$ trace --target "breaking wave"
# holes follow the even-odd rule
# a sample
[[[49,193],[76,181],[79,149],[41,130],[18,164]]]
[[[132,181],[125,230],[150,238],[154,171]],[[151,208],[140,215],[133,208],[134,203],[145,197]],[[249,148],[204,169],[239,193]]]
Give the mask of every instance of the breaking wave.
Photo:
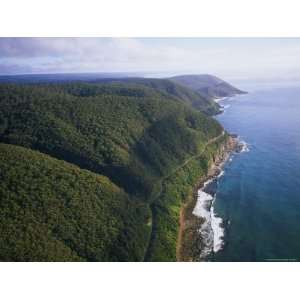
[[[218,217],[215,213],[213,205],[215,200],[215,197],[203,191],[206,185],[216,179],[211,179],[204,183],[203,188],[198,190],[198,194],[197,201],[196,205],[193,211],[193,214],[204,220],[199,230],[203,241],[204,246],[201,250],[200,258],[204,258],[209,255],[212,251],[217,252],[222,249],[223,244],[224,232],[223,222],[222,218]]]
[[[250,150],[249,149],[249,145],[244,141],[240,141],[241,149],[240,153],[241,152],[249,152]]]

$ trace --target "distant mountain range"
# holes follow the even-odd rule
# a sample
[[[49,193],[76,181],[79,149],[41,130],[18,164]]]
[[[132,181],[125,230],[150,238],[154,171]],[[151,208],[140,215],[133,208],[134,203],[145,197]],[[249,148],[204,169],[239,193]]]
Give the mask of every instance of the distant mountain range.
[[[51,83],[64,82],[69,82],[78,81],[87,82],[105,78],[124,78],[129,77],[142,76],[141,74],[135,73],[120,72],[108,73],[99,73],[64,73],[42,74],[31,74],[9,75],[0,75],[0,83],[46,83],[53,82]]]
[[[238,89],[221,79],[212,75],[205,74],[201,75],[184,75],[168,78],[172,81],[185,86],[197,92],[204,97],[213,98],[217,98],[228,97],[233,96],[237,94],[245,94],[246,92]]]

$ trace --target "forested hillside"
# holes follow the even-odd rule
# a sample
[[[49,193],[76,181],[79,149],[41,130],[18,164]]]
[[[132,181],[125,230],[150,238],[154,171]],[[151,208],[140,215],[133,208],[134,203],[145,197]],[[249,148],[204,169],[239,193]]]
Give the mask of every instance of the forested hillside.
[[[107,178],[79,168],[71,164],[50,157],[35,151],[12,145],[0,144],[0,261],[108,261],[130,261],[139,260],[144,251],[143,244],[147,238],[147,229],[145,224],[149,216],[149,212],[143,203],[127,195]]]
[[[94,84],[93,90],[100,90],[99,85],[102,83],[107,84],[111,83],[120,84],[126,87],[139,85],[140,87],[156,89],[156,91],[168,96],[192,105],[195,108],[209,115],[213,115],[220,112],[220,106],[214,102],[212,96],[201,95],[192,88],[188,88],[181,84],[177,84],[175,80],[150,78],[132,77],[134,74],[126,73],[112,73],[86,74],[42,74],[41,75],[35,74],[8,76],[0,76],[0,83],[34,84],[40,84],[75,83],[98,83],[97,88]],[[209,84],[204,80],[200,79],[200,82],[198,79],[198,84],[203,83],[206,87]]]
[[[124,78],[122,79],[108,79],[96,80],[99,82],[110,82],[130,84],[136,84],[141,85],[147,87],[153,88],[158,91],[169,97],[173,97],[180,101],[181,101],[190,105],[194,108],[203,112],[208,115],[212,115],[217,114],[220,110],[220,106],[212,100],[215,98],[210,95],[203,95],[194,90],[176,82],[173,80],[165,79],[143,78]]]
[[[2,260],[129,260],[176,260],[175,251],[178,228],[178,211],[187,192],[195,182],[197,175],[206,171],[208,162],[215,150],[206,153],[206,146],[209,141],[222,135],[223,129],[215,120],[203,113],[194,109],[190,100],[194,92],[164,80],[133,80],[128,82],[75,83],[39,84],[0,84],[0,142],[12,145],[1,145],[1,165],[2,186],[0,212],[3,216],[0,231],[3,240],[0,256]],[[167,179],[174,180],[175,187],[164,192],[166,185],[171,186]],[[176,190],[176,198],[173,203],[170,198]],[[42,249],[48,248],[43,257]],[[74,200],[74,206],[68,206]]]
[[[28,86],[13,85],[0,86],[0,141],[7,143],[16,144],[41,151],[95,172],[104,174],[109,177],[128,192],[144,196],[150,193],[154,180],[163,175],[187,157],[197,152],[208,138],[217,135],[221,128],[217,122],[195,111],[175,99],[170,99],[158,93],[154,90],[137,87],[131,88],[117,85],[95,86],[91,84],[73,84],[68,85]]]
[[[169,79],[174,82],[182,85],[191,89],[199,94],[205,98],[212,99],[225,97],[229,97],[233,96],[237,94],[242,94],[247,93],[240,90],[230,84],[219,78],[215,76],[206,74],[200,75],[184,75],[176,76]]]

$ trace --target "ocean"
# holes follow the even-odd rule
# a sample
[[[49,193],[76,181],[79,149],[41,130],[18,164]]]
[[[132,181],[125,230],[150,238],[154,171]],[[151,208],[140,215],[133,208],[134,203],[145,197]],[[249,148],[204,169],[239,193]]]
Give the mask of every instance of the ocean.
[[[204,189],[199,191],[199,196],[202,191],[202,199],[207,198],[212,204],[210,211],[211,218],[209,226],[214,234],[211,238],[209,247],[214,251],[204,251],[203,255],[210,261],[300,261],[300,86],[294,85],[284,86],[268,84],[261,86],[253,84],[247,95],[243,95],[225,99],[219,103],[225,107],[224,113],[216,117],[228,132],[237,134],[245,143],[244,152],[233,154],[224,166],[222,175],[213,182],[209,182]],[[210,194],[209,185],[213,185],[210,189],[215,191]]]

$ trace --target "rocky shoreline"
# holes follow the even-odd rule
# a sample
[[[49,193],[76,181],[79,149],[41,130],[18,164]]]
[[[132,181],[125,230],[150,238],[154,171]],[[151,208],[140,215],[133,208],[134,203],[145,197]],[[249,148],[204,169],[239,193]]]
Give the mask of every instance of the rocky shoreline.
[[[199,234],[199,229],[204,221],[200,218],[194,215],[193,212],[197,202],[198,190],[202,188],[205,182],[218,176],[222,170],[222,166],[227,160],[232,152],[241,152],[243,148],[243,144],[239,142],[237,135],[231,134],[226,141],[220,148],[217,154],[210,163],[210,166],[206,175],[200,178],[198,184],[194,187],[193,192],[182,207],[180,211],[180,227],[177,244],[177,261],[199,261],[200,259],[201,249],[203,249],[204,245],[203,237]]]

